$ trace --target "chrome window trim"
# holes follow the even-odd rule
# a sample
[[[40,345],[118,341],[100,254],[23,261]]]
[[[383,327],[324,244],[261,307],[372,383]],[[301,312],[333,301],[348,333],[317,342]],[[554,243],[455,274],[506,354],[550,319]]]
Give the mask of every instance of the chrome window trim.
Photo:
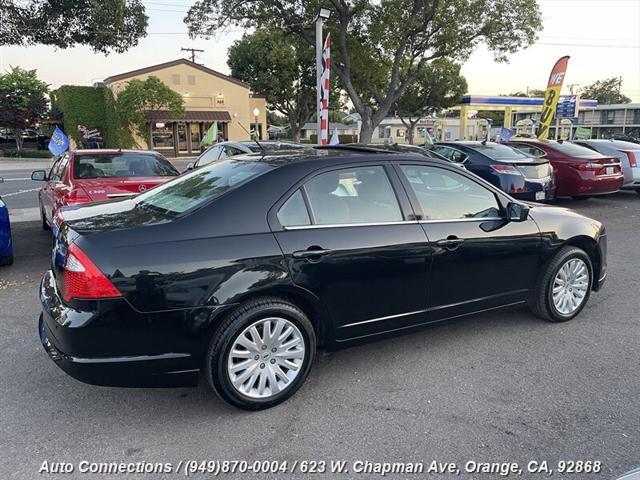
[[[441,223],[474,222],[497,221],[505,221],[505,218],[499,217],[475,217],[473,218],[447,219],[432,219],[420,220],[417,222],[421,224],[436,223]]]
[[[411,224],[416,224],[419,222],[416,220],[411,220],[407,221],[402,221],[380,222],[358,223],[332,224],[316,224],[293,226],[283,226],[283,230],[301,230],[305,229],[328,228],[362,227],[367,226],[386,226],[390,225]]]
[[[497,217],[479,217],[477,218],[443,219],[423,220],[410,220],[404,221],[382,222],[360,223],[330,224],[322,225],[317,224],[293,226],[283,226],[284,231],[293,230],[301,230],[323,228],[334,228],[357,227],[382,226],[409,224],[449,223],[466,222],[504,221],[505,221],[505,218]]]

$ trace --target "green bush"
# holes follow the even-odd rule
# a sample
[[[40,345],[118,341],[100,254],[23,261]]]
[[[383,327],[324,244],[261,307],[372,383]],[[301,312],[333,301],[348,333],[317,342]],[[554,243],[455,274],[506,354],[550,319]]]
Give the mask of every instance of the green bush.
[[[15,158],[49,158],[53,155],[47,150],[24,149],[20,150],[14,149],[6,149],[4,150],[0,150],[0,157]]]

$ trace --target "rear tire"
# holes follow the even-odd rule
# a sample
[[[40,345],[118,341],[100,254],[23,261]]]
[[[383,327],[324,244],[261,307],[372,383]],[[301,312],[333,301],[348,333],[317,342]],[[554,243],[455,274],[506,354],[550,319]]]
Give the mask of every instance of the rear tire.
[[[316,338],[313,326],[304,313],[296,306],[283,299],[272,297],[262,297],[242,304],[224,319],[213,335],[206,358],[205,375],[210,385],[221,398],[230,404],[246,410],[259,410],[269,408],[283,402],[294,394],[303,384],[312,366],[316,351]]]
[[[14,260],[14,259],[13,255],[11,255],[7,257],[0,257],[0,266],[9,266],[13,264]]]
[[[546,264],[541,271],[534,291],[530,300],[530,307],[534,314],[546,320],[553,322],[562,322],[570,320],[580,313],[588,301],[593,283],[593,269],[591,261],[587,253],[578,247],[566,246],[560,249]],[[569,278],[562,278],[565,272],[569,272]],[[563,299],[567,299],[567,303],[563,303]]]
[[[640,195],[640,189],[637,189],[635,190],[638,195]]]

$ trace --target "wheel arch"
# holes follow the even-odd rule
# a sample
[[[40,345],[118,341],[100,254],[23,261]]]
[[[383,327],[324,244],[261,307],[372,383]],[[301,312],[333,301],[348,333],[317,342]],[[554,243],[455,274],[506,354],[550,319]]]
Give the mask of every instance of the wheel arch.
[[[581,235],[570,238],[563,245],[576,247],[585,251],[590,258],[593,268],[593,281],[592,290],[597,290],[599,281],[597,272],[600,272],[602,260],[600,251],[597,242],[592,237],[585,235]]]

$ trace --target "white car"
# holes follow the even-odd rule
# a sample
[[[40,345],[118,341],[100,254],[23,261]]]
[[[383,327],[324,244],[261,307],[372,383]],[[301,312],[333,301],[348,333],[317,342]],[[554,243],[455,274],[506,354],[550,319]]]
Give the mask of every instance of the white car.
[[[620,159],[624,178],[623,189],[635,190],[640,195],[640,144],[633,143],[619,140],[593,139],[588,140],[579,140],[572,142],[591,149],[608,156],[614,156]]]

